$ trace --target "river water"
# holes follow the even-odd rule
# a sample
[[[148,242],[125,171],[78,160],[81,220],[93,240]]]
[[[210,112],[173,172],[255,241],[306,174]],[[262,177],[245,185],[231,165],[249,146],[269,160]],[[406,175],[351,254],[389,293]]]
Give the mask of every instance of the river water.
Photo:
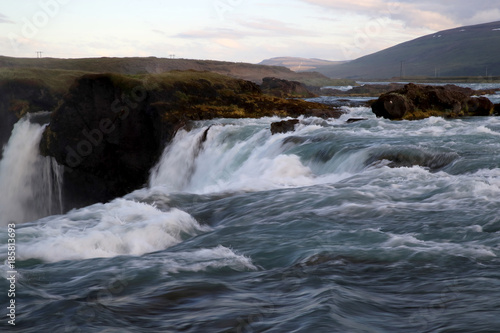
[[[181,129],[151,174],[149,185],[124,197],[61,214],[57,211],[60,171],[48,161],[31,161],[31,169],[15,172],[30,180],[43,169],[35,166],[43,162],[53,183],[39,185],[5,177],[14,154],[24,162],[35,154],[29,149],[11,148],[19,135],[40,136],[42,127],[25,121],[17,124],[0,165],[2,184],[21,183],[12,189],[2,188],[2,228],[0,232],[0,257],[7,260],[7,223],[16,221],[16,327],[9,325],[5,314],[0,324],[3,331],[41,332],[500,332],[500,118],[491,117],[450,120],[431,118],[419,121],[390,121],[376,118],[367,107],[345,107],[341,119],[301,118],[295,132],[271,135],[270,124],[279,118],[216,120],[196,123],[189,133]],[[47,198],[25,195],[26,191],[38,192],[51,190],[50,209],[22,215],[12,199],[29,203]],[[9,266],[0,266],[0,304],[8,304]],[[359,122],[347,123],[348,118],[364,118]]]

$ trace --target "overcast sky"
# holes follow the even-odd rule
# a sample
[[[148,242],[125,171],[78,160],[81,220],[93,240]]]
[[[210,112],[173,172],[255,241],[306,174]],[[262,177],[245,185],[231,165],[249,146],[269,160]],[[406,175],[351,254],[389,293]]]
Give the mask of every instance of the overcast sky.
[[[437,31],[467,25],[483,23],[500,20],[499,0],[309,0],[185,0],[181,1],[149,0],[0,0],[0,55],[23,57],[37,57],[37,51],[42,51],[44,56],[61,58],[146,56],[207,59],[250,62],[255,63],[267,58],[282,56],[290,56],[336,60],[349,60]]]

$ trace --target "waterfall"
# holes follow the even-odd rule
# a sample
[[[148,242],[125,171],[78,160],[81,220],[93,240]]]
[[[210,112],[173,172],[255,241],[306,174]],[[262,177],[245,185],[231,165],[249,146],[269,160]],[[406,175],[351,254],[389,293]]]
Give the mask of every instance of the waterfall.
[[[0,225],[5,225],[12,222],[19,223],[35,220],[50,215],[62,213],[62,169],[53,158],[40,156],[38,147],[45,125],[35,124],[24,118],[15,125],[10,138],[3,152],[3,157],[0,163],[0,188],[1,192],[0,199]]]

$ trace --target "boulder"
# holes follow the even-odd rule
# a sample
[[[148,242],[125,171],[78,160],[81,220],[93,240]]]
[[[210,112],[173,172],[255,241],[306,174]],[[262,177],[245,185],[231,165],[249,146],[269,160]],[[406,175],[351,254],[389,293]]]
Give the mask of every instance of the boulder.
[[[470,115],[475,116],[488,116],[492,114],[492,110],[494,109],[494,105],[488,98],[484,97],[471,97],[467,102],[467,110]]]
[[[274,136],[274,134],[291,132],[295,130],[295,125],[299,123],[299,119],[291,119],[293,120],[288,120],[279,122],[275,122],[271,124],[271,132]]]
[[[409,112],[413,111],[413,105],[405,96],[398,93],[388,93],[381,96],[372,106],[372,110],[377,117],[381,117],[389,119],[401,119]]]

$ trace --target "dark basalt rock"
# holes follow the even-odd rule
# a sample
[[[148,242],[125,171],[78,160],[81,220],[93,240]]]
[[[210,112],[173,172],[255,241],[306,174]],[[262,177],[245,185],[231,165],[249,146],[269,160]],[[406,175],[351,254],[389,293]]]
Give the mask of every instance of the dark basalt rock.
[[[271,124],[271,132],[274,136],[274,134],[292,132],[295,130],[295,125],[299,123],[299,119],[291,119],[293,120],[288,120],[279,122],[275,122]]]
[[[44,132],[40,146],[42,155],[53,156],[59,164],[67,166],[64,178],[65,194],[72,207],[97,201],[106,201],[133,191],[147,182],[149,171],[159,156],[161,142],[158,138],[156,128],[160,119],[159,113],[146,107],[149,95],[137,84],[138,89],[116,85],[112,76],[102,75],[86,75],[76,82],[66,97],[64,102],[52,115],[50,124]]]
[[[490,115],[494,105],[485,97],[472,97],[476,92],[469,88],[464,88],[453,85],[439,86],[426,86],[411,84],[407,84],[401,89],[381,95],[378,100],[372,104],[372,111],[379,117],[383,117],[389,119],[406,119],[410,120],[426,118],[432,116],[439,116],[453,118],[465,116],[486,116]]]
[[[405,96],[398,93],[389,93],[381,96],[372,106],[372,110],[377,117],[381,117],[389,119],[399,119],[403,118],[406,113],[413,110],[413,106],[410,102]]]
[[[494,105],[488,98],[484,97],[471,97],[467,102],[467,109],[468,113],[478,116],[489,116],[491,113],[492,109],[494,109]]]
[[[349,119],[345,122],[349,124],[358,122],[363,121],[368,119],[366,118],[351,118]]]

